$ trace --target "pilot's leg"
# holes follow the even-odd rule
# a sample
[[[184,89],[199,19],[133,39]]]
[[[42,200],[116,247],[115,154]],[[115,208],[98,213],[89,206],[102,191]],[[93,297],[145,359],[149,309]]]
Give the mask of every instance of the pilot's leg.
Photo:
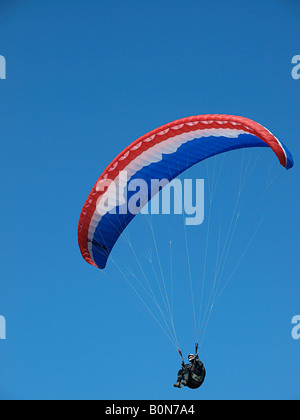
[[[190,373],[188,368],[186,368],[183,371],[182,376],[183,378],[182,383],[184,386],[188,386],[187,385],[189,379],[189,375]]]
[[[183,369],[180,369],[178,372],[177,382],[178,383],[174,384],[174,388],[175,387],[181,388],[181,382],[183,379]]]

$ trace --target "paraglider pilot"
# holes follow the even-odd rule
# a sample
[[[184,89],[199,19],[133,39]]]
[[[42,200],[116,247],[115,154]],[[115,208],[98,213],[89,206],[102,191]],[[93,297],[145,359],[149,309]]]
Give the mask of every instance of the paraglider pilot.
[[[179,370],[178,374],[177,381],[174,385],[174,387],[181,388],[182,385],[187,386],[193,389],[199,388],[203,383],[205,379],[206,373],[205,369],[203,364],[199,358],[198,354],[191,354],[188,356],[189,364],[185,364],[180,349],[179,352],[182,358],[182,369]]]

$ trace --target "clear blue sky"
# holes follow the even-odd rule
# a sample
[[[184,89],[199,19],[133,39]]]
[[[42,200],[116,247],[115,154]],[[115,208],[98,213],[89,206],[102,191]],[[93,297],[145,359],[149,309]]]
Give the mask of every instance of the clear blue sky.
[[[1,132],[0,175],[2,180],[1,207],[1,261],[0,312],[7,320],[7,341],[0,341],[0,399],[7,399],[277,399],[299,399],[300,359],[300,342],[291,339],[292,317],[300,313],[299,250],[299,104],[300,82],[291,78],[292,57],[300,53],[299,5],[297,1],[261,0],[238,4],[234,0],[208,2],[192,0],[140,1],[52,0],[0,1],[0,54],[7,59],[7,80],[0,80]],[[176,351],[116,273],[107,276],[83,262],[77,244],[77,225],[81,209],[92,186],[109,162],[126,146],[142,134],[177,118],[206,113],[236,114],[251,118],[265,125],[292,150],[296,165],[289,173],[280,167],[271,199],[276,202],[212,314],[201,351],[208,373],[205,385],[198,391],[172,388],[180,362]],[[192,351],[191,326],[184,318],[177,323],[184,353]],[[140,226],[138,222],[130,227],[130,238],[139,238]],[[174,283],[181,284],[180,269],[174,268]],[[189,244],[192,250],[198,246],[199,236],[194,235]],[[162,248],[162,260],[168,261],[168,247]],[[237,234],[236,243],[243,243],[242,228]],[[114,258],[124,257],[120,245]],[[277,168],[277,161],[268,155]]]

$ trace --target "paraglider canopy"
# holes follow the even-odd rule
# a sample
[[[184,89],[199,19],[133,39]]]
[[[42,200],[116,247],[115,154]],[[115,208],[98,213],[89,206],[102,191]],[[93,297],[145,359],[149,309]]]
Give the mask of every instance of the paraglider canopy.
[[[131,144],[116,157],[103,172],[91,192],[84,206],[79,220],[78,233],[79,246],[83,257],[87,262],[101,269],[105,268],[110,254],[116,242],[124,230],[136,214],[124,211],[127,205],[126,201],[119,198],[126,195],[121,193],[126,190],[128,182],[133,179],[142,179],[150,185],[152,179],[166,179],[170,182],[179,175],[192,166],[215,155],[239,149],[257,147],[269,147],[277,156],[281,165],[287,169],[291,169],[294,163],[291,153],[277,138],[261,125],[247,118],[229,115],[201,115],[181,119],[160,127],[141,137]],[[107,203],[115,191],[116,186],[123,191],[116,197],[108,207]],[[143,200],[144,204],[150,201],[154,194],[150,188]],[[125,170],[127,175],[127,182],[122,181],[120,175]],[[130,199],[130,193],[127,198]]]

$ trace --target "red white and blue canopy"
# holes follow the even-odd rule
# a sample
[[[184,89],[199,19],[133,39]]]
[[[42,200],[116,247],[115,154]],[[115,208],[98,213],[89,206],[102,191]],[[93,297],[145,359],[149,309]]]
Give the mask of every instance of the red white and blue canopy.
[[[162,126],[141,137],[132,143],[116,157],[104,171],[93,188],[84,206],[79,220],[78,235],[79,245],[83,258],[89,263],[101,269],[105,268],[109,256],[115,244],[119,237],[135,215],[120,210],[126,203],[115,200],[113,212],[111,207],[107,206],[107,200],[115,191],[115,185],[122,189],[128,188],[120,174],[125,171],[127,175],[127,183],[135,179],[144,179],[150,187],[151,179],[166,179],[170,182],[183,172],[192,166],[206,159],[219,154],[243,148],[262,147],[269,147],[277,156],[281,165],[287,169],[292,168],[294,163],[291,153],[273,134],[261,125],[247,118],[229,115],[201,115],[181,119]],[[109,185],[108,181],[114,181],[114,187],[103,188],[103,185]],[[146,201],[151,200],[151,191]],[[127,199],[131,199],[128,194]]]

